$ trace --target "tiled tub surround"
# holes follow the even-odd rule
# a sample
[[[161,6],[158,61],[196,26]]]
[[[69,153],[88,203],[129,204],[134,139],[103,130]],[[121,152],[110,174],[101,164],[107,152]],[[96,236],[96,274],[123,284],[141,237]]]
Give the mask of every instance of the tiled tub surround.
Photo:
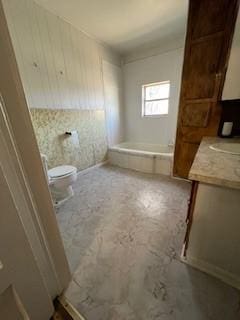
[[[118,166],[123,168],[127,168],[147,173],[154,173],[167,175],[171,175],[172,171],[173,155],[173,147],[169,146],[154,144],[135,143],[129,142],[125,142],[108,149],[108,158],[110,163]]]
[[[66,293],[68,300],[89,320],[238,320],[240,315],[239,302],[239,292],[218,280],[194,269],[179,261],[185,232],[185,221],[190,188],[190,183],[164,176],[148,174],[110,166],[104,166],[92,170],[80,176],[74,187],[75,196],[63,205],[57,213],[57,218],[63,238],[67,255],[74,273],[72,281]]]
[[[105,122],[105,114],[103,109],[94,110],[55,109],[37,109],[35,108],[30,110],[31,112],[33,124],[41,154],[47,154],[49,168],[64,164],[76,166],[78,170],[81,170],[101,162],[105,160],[107,151],[107,144]],[[71,131],[76,129],[76,133],[71,136],[64,133],[67,131]]]

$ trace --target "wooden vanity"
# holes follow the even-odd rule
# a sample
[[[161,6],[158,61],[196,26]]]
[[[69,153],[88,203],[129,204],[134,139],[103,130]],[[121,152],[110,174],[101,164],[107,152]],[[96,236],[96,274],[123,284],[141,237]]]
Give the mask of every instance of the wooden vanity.
[[[213,150],[209,147],[219,142],[234,143],[240,143],[240,139],[224,139],[212,137],[210,138],[203,138],[195,158],[188,177],[193,181],[192,190],[187,219],[187,228],[182,259],[188,264],[221,279],[227,283],[239,289],[240,289],[240,155],[225,153]]]

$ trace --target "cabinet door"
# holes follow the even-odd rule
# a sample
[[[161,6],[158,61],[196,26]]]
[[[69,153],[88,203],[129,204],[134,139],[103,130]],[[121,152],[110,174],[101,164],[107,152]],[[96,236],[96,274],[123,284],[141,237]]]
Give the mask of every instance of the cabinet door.
[[[190,0],[189,5],[188,23],[182,79],[179,109],[174,164],[174,175],[187,178],[191,166],[199,145],[203,136],[213,136],[217,135],[221,112],[219,101],[221,97],[229,55],[233,33],[239,5],[239,0]]]

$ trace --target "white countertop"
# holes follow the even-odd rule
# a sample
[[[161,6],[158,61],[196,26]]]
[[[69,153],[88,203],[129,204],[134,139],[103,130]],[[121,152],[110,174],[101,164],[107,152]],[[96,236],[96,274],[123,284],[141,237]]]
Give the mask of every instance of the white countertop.
[[[225,139],[217,137],[204,137],[200,145],[189,173],[189,179],[197,181],[231,188],[240,189],[240,155],[235,155],[216,151],[209,148],[212,144],[220,142],[230,143],[235,142],[240,142],[240,138],[234,139]]]

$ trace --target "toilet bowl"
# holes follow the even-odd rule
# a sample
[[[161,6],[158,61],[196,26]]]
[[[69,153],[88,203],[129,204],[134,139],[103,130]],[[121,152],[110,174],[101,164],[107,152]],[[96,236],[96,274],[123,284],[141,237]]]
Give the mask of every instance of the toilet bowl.
[[[47,165],[47,159],[45,155],[41,155],[42,157],[42,161],[44,166],[46,177],[48,181],[53,200],[55,206],[59,206],[70,198],[74,195],[74,192],[72,186],[75,181],[76,181],[77,177],[77,168],[73,166],[69,165],[64,165],[58,166],[48,170]]]

